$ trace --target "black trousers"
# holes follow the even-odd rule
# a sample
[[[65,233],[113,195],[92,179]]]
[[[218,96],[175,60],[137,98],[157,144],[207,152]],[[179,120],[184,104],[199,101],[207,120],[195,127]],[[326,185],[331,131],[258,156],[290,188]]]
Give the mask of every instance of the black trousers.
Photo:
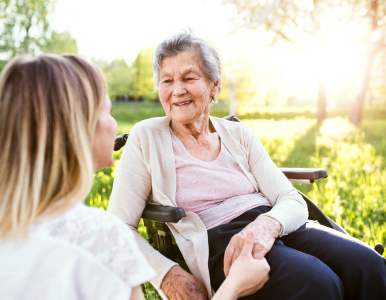
[[[271,268],[269,280],[262,289],[252,295],[241,298],[251,300],[295,300],[333,300],[337,299],[386,300],[386,260],[374,250],[364,243],[356,239],[321,225],[310,223],[306,223],[293,233],[276,240],[271,250],[267,253],[266,258]],[[209,270],[213,289],[217,290],[225,279],[223,267],[224,252],[231,238],[253,221],[260,215],[269,211],[270,207],[261,206],[246,212],[229,223],[218,226],[208,231],[209,247]]]

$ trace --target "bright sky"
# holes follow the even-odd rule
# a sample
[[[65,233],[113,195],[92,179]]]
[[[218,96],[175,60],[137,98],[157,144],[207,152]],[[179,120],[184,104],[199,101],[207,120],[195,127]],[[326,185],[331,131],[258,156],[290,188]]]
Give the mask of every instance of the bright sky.
[[[227,33],[228,19],[232,12],[231,8],[223,6],[219,0],[102,0],[58,0],[52,24],[55,29],[60,31],[67,30],[77,39],[80,54],[90,57],[101,58],[107,60],[124,57],[129,62],[135,58],[140,49],[150,46],[154,47],[166,37],[189,26],[201,36],[208,39],[221,39]]]

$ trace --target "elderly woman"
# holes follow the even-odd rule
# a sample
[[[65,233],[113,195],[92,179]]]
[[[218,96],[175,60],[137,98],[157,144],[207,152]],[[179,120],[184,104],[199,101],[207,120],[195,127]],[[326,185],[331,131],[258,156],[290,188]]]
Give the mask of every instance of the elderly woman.
[[[221,70],[219,58],[215,50],[205,41],[186,32],[168,38],[158,46],[154,55],[154,77],[166,117],[145,120],[134,126],[116,172],[116,177],[108,210],[117,215],[127,223],[136,235],[137,241],[151,266],[157,271],[157,277],[151,282],[171,299],[205,299],[217,290],[228,274],[230,267],[241,252],[247,231],[252,230],[255,236],[255,244],[251,253],[256,260],[266,258],[271,268],[269,281],[258,291],[244,299],[386,299],[386,272],[385,259],[363,243],[322,226],[306,222],[308,213],[306,203],[275,165],[254,133],[244,125],[209,116],[211,103],[215,101],[221,90]],[[152,248],[136,231],[142,213],[147,203],[182,207],[187,214],[180,222],[168,225],[190,269],[190,274]]]

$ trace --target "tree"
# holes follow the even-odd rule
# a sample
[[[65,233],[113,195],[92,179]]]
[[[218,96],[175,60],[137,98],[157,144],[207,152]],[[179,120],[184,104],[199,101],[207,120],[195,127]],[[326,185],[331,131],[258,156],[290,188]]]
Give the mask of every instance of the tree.
[[[45,53],[63,54],[70,53],[77,54],[78,52],[78,48],[76,40],[73,38],[69,32],[65,32],[61,33],[54,31],[53,31],[49,37],[44,39],[43,45],[42,45],[40,50]]]
[[[374,41],[369,43],[370,45],[362,82],[361,88],[355,100],[353,109],[350,116],[350,121],[355,124],[359,124],[362,119],[364,102],[367,90],[369,85],[370,75],[373,63],[375,57],[384,46],[385,48],[385,38],[384,34],[385,28],[384,22],[378,22],[384,18],[386,11],[386,7],[385,3],[381,3],[377,0],[371,0],[369,8],[366,15],[370,21],[367,22],[370,28],[371,34],[370,36],[375,37]],[[380,28],[379,24],[383,24],[384,29]],[[367,0],[363,2],[366,4]],[[377,30],[379,34],[377,34]]]
[[[261,27],[275,33],[276,39],[283,39],[294,44],[300,49],[310,48],[314,52],[319,51],[321,56],[323,55],[323,48],[332,32],[344,26],[352,25],[357,27],[366,26],[369,34],[364,37],[356,36],[356,38],[369,46],[367,64],[363,76],[362,86],[355,102],[353,111],[350,118],[353,123],[359,123],[361,119],[364,100],[368,86],[371,68],[375,56],[384,45],[386,26],[385,18],[386,12],[386,2],[377,0],[336,1],[332,0],[285,1],[269,0],[261,1],[257,0],[224,0],[224,2],[235,5],[238,12],[238,19],[236,23],[245,28],[255,29]],[[317,115],[318,121],[322,121],[326,116],[325,81],[322,66],[317,66],[318,78],[318,111]],[[354,29],[353,37],[356,34]]]
[[[1,43],[2,42],[1,52],[9,58],[22,53],[29,53],[34,54],[44,43],[46,35],[49,29],[49,25],[47,17],[53,10],[54,6],[54,0],[0,0],[0,6],[3,12],[0,16]]]
[[[346,9],[347,5],[341,2],[331,0],[297,1],[285,1],[269,0],[265,1],[243,0],[225,0],[226,3],[230,3],[236,6],[238,13],[238,18],[237,22],[244,28],[255,29],[263,27],[267,30],[275,33],[275,37],[274,42],[280,39],[291,43],[299,49],[303,50],[307,49],[316,53],[323,58],[323,53],[324,45],[330,33],[350,15]],[[318,121],[324,120],[326,116],[326,109],[325,82],[323,68],[318,62],[315,62],[318,82],[318,108],[317,117]]]
[[[223,76],[222,81],[222,90],[220,98],[223,100],[228,101],[229,111],[229,115],[237,116],[237,105],[241,103],[248,104],[256,98],[257,94],[257,66],[255,65],[256,57],[255,48],[246,42],[249,40],[250,36],[230,34],[221,46],[222,51],[217,51],[221,53],[222,69]]]
[[[225,61],[222,66],[223,70],[223,76],[222,85],[223,91],[221,95],[221,99],[227,98],[229,107],[229,115],[237,116],[237,104],[242,102],[247,103],[251,101],[257,95],[256,78],[255,69],[250,65],[250,61],[254,61],[245,56],[241,57],[239,55],[237,60],[233,60]]]
[[[124,96],[128,97],[130,90],[130,82],[133,76],[133,72],[126,63],[124,59],[119,60],[115,60],[110,63],[106,68],[101,68],[104,69],[105,74],[108,87],[108,93],[110,98],[113,99]]]
[[[34,55],[40,52],[45,52],[61,54],[64,53],[77,53],[77,45],[75,41],[68,32],[60,33],[50,30],[50,26],[48,20],[48,15],[53,12],[54,8],[55,0],[0,0],[0,55],[4,58],[0,62],[0,71],[7,61],[16,55],[26,53]]]
[[[132,71],[132,76],[130,82],[130,93],[136,100],[141,99],[146,101],[150,100],[154,100],[158,98],[157,93],[154,93],[155,87],[153,80],[152,61],[151,57],[154,50],[153,48],[146,48],[148,49],[141,50],[133,63],[131,67]]]

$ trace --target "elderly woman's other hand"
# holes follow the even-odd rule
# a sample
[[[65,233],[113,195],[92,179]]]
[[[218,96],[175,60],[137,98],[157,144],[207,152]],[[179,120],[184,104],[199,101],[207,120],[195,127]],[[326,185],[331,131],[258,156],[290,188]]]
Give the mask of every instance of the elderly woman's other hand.
[[[207,300],[208,296],[205,288],[199,283],[196,278],[184,270],[179,266],[175,266],[169,270],[161,284],[161,288],[169,298],[171,300],[183,300],[188,299]]]
[[[246,237],[248,231],[253,231],[255,240],[253,249],[252,250],[252,254],[253,258],[258,259],[262,259],[271,249],[273,245],[275,240],[279,235],[281,231],[281,224],[274,219],[263,215],[258,217],[255,221],[251,223],[247,226],[240,232],[234,236],[232,238],[224,254],[224,272],[226,277],[228,276],[230,268],[234,262],[242,252]]]
[[[259,259],[254,259],[251,253],[254,246],[254,234],[251,230],[247,232],[244,245],[242,251],[239,256],[235,261],[231,268],[228,276],[214,296],[213,300],[225,300],[223,299],[231,300],[250,295],[260,290],[269,279],[269,275],[270,268],[265,258]]]

